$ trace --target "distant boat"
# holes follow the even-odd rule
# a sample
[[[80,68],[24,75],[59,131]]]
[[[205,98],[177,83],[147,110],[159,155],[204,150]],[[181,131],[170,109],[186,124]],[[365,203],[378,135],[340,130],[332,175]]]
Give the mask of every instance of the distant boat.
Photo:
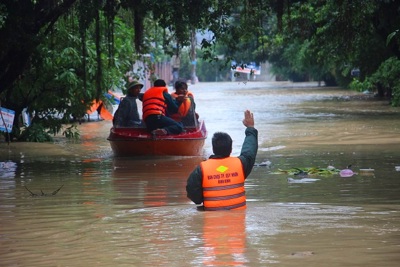
[[[150,156],[154,155],[159,156],[163,155],[178,156],[201,156],[203,152],[203,148],[205,140],[207,137],[207,132],[205,124],[203,120],[200,120],[196,127],[184,127],[185,131],[183,133],[175,135],[154,136],[145,128],[117,128],[111,127],[108,139],[115,156]]]

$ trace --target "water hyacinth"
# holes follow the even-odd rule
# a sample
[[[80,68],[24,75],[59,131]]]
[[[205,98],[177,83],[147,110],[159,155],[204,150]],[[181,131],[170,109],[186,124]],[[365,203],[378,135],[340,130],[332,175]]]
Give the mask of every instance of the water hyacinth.
[[[303,168],[293,168],[285,170],[281,169],[278,169],[278,174],[283,173],[290,175],[298,175],[302,176],[309,175],[322,175],[320,176],[329,175],[339,174],[340,170],[331,166],[326,167],[328,168],[319,168],[315,167]]]

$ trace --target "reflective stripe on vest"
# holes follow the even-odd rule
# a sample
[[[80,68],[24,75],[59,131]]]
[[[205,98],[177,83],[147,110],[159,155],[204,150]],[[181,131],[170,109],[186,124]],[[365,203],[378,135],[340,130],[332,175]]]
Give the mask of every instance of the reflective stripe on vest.
[[[158,115],[165,115],[167,106],[165,102],[165,99],[163,95],[164,92],[168,92],[168,89],[165,87],[151,87],[144,93],[143,98],[143,109],[142,107],[143,113],[143,119],[145,120],[147,116],[155,114]]]
[[[204,199],[203,204],[205,210],[219,210],[240,209],[244,209],[246,206],[246,200],[244,186],[245,177],[240,159],[236,157],[228,157],[221,159],[210,159],[204,162],[200,163],[203,177],[202,176],[203,196]]]

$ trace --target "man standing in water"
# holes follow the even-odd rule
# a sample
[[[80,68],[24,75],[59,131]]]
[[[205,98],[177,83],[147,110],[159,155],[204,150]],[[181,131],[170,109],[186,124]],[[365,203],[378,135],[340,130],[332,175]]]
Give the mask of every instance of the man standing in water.
[[[201,163],[195,169],[188,178],[186,187],[187,195],[195,204],[199,204],[203,203],[204,210],[221,210],[242,209],[246,209],[246,200],[244,186],[245,180],[251,172],[255,162],[258,148],[258,131],[254,127],[254,119],[253,114],[248,109],[244,113],[243,123],[246,128],[245,133],[246,137],[242,146],[240,157],[231,157],[232,147],[232,139],[227,133],[219,132],[214,133],[212,140],[213,155],[207,160]]]

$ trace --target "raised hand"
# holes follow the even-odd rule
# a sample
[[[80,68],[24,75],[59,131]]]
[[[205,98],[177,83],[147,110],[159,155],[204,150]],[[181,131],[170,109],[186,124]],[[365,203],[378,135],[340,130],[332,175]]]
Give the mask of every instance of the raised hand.
[[[253,113],[252,113],[248,110],[247,109],[244,113],[244,118],[242,122],[243,122],[244,126],[249,127],[254,127],[254,120]]]

